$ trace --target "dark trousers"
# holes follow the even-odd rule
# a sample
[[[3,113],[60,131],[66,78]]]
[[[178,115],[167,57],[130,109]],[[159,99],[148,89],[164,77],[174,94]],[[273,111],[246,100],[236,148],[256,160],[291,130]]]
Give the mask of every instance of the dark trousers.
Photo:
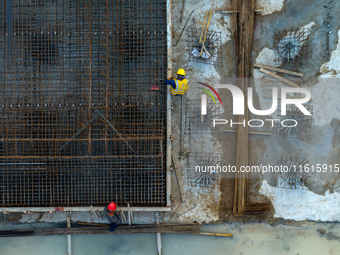
[[[116,223],[117,224],[121,222],[121,221],[120,217],[118,213],[114,212],[114,215],[112,216],[111,217],[107,211],[104,211],[104,215],[111,224],[114,223]]]

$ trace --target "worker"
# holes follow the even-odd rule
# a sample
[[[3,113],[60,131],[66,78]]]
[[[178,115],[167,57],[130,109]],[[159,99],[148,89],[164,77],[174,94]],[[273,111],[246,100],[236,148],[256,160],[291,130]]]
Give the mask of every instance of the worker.
[[[177,77],[175,80],[172,76],[170,79],[166,79],[165,81],[165,85],[171,85],[171,93],[176,96],[179,96],[184,94],[188,88],[189,88],[187,84],[188,84],[189,80],[185,79],[185,70],[181,68],[177,72]]]
[[[115,231],[115,230],[118,225],[118,223],[121,223],[121,220],[119,215],[116,211],[117,206],[116,205],[114,202],[110,202],[109,205],[104,208],[104,214],[106,218],[107,218],[111,225],[110,228],[110,232]]]

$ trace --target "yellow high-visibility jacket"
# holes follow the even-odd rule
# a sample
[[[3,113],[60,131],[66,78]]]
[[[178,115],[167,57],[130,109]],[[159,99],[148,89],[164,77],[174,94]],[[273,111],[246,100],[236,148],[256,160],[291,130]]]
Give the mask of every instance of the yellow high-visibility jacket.
[[[188,91],[189,86],[186,84],[188,84],[188,80],[186,79],[181,80],[175,79],[174,80],[176,84],[176,88],[175,90],[172,86],[171,89],[171,93],[174,95],[182,95],[184,94],[187,89]]]

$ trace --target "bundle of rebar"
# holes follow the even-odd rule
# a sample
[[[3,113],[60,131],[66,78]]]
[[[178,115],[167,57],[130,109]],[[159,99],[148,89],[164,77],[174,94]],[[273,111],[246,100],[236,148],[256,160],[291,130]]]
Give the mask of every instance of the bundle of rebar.
[[[192,234],[198,234],[201,232],[200,225],[196,224],[183,224],[151,225],[119,225],[114,232],[109,232],[110,225],[102,224],[88,224],[88,226],[82,226],[67,228],[36,228],[32,230],[3,231],[0,231],[0,237],[28,236],[36,236],[59,235],[72,235],[95,234],[122,234],[145,233],[169,233]]]
[[[299,139],[307,142],[310,141],[311,137],[311,133],[313,121],[313,119],[312,115],[305,115],[294,105],[288,105],[286,111],[286,115],[284,116],[280,116],[280,121],[287,119],[291,121],[291,123],[287,122],[288,123],[286,127],[281,126],[277,125],[276,128],[276,133],[281,136],[287,137],[293,139]],[[313,112],[313,106],[309,104],[304,105],[308,111],[312,114]],[[292,125],[295,124],[292,122],[294,122],[298,123],[296,125]]]
[[[233,10],[231,20],[233,26],[232,30],[236,51],[236,55],[238,86],[243,92],[244,95],[247,95],[247,90],[249,86],[249,80],[251,73],[251,62],[255,15],[255,10],[256,0],[233,0],[232,2]],[[235,180],[234,204],[233,211],[234,215],[239,216],[250,214],[257,214],[266,211],[270,208],[270,204],[266,203],[252,203],[249,201],[248,184],[248,173],[241,172],[237,172]],[[236,166],[238,170],[242,166],[247,166],[249,163],[249,130],[247,124],[245,127],[238,125],[236,129]],[[237,115],[237,121],[240,122],[244,121],[247,123],[249,119],[249,112],[246,110],[244,115]],[[244,108],[247,109],[247,104]],[[245,98],[245,105],[247,100]]]

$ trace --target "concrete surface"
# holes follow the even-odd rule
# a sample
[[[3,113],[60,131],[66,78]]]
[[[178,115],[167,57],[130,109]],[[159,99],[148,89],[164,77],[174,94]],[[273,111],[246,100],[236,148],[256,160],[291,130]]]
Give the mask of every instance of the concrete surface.
[[[305,141],[277,136],[274,130],[267,127],[256,131],[273,132],[272,137],[250,135],[250,165],[256,165],[268,162],[275,163],[275,156],[285,154],[300,154],[312,164],[322,163],[333,164],[339,163],[339,155],[338,131],[339,119],[338,110],[334,109],[340,92],[337,88],[334,81],[325,86],[325,81],[321,79],[326,75],[337,76],[339,68],[339,51],[337,47],[340,20],[336,14],[340,9],[340,3],[333,0],[333,7],[329,9],[325,6],[331,1],[312,0],[308,1],[301,0],[271,1],[258,1],[258,9],[265,10],[256,16],[256,27],[254,35],[253,63],[275,65],[274,46],[274,33],[279,30],[294,28],[307,28],[309,35],[309,46],[308,55],[298,64],[282,64],[282,68],[293,70],[304,73],[306,77],[298,79],[283,75],[285,77],[296,81],[311,90],[313,97],[312,103],[315,114],[310,141]],[[177,219],[175,214],[170,220],[208,222],[214,222],[222,220],[247,221],[257,220],[261,221],[276,222],[281,219],[275,219],[274,215],[285,215],[285,213],[275,213],[276,209],[285,211],[284,207],[277,208],[262,217],[235,218],[232,214],[234,184],[231,176],[218,175],[216,184],[210,188],[194,188],[188,187],[187,178],[188,172],[195,169],[187,169],[188,156],[192,152],[213,152],[222,154],[223,161],[234,166],[235,144],[235,134],[223,132],[223,128],[218,128],[207,134],[190,134],[185,136],[185,142],[183,148],[184,156],[179,161],[182,175],[179,181],[185,190],[192,190],[185,194],[185,203],[179,203],[176,191],[174,191],[174,210],[184,212],[196,205],[199,209],[193,209]],[[200,81],[210,84],[226,83],[235,77],[234,47],[230,34],[230,20],[228,15],[214,13],[211,22],[210,28],[222,32],[223,43],[222,50],[223,65],[220,67],[188,62],[188,51],[185,34],[182,38],[177,47],[173,48],[173,69],[183,68],[187,70],[187,76],[190,81],[190,92],[182,99],[189,100],[198,100],[200,94],[196,81]],[[182,7],[181,2],[173,4],[173,38],[176,40],[190,11],[195,10],[194,16],[196,21],[203,21],[206,10],[231,10],[230,1],[195,1],[186,1],[183,22],[179,22],[180,11]],[[312,194],[323,196],[327,190],[334,191],[334,187],[339,187],[338,175],[334,174],[326,177],[319,174],[309,174],[307,188]],[[271,185],[275,186],[275,182],[271,181],[272,176],[252,175],[250,181],[251,201],[269,201],[270,199],[259,192],[264,179],[268,180]],[[174,98],[173,126],[174,134],[173,149],[174,155],[178,155],[180,150],[179,145],[180,104],[178,98]],[[262,78],[268,81],[272,79],[264,76],[254,69],[254,77],[258,79],[255,83],[255,100],[264,110],[271,100],[263,98]],[[232,119],[231,112],[232,102],[230,94],[220,90],[224,108],[219,116],[223,119]],[[317,220],[306,212],[305,217],[301,217],[297,220]],[[300,204],[292,208],[303,215],[304,209]],[[288,191],[294,195],[294,190],[280,189],[283,199]],[[218,202],[216,202],[213,195],[219,187]],[[317,201],[309,200],[305,202],[311,207]],[[332,18],[329,21],[329,25],[326,24],[328,10]],[[328,218],[340,222],[340,216],[333,217]],[[334,108],[331,109],[325,105],[326,101]],[[325,46],[329,39],[329,49]],[[299,190],[295,195],[299,200]],[[280,88],[287,85],[278,84]],[[191,20],[187,26],[193,25]],[[172,186],[176,188],[176,182]],[[328,220],[326,215],[323,219]]]

